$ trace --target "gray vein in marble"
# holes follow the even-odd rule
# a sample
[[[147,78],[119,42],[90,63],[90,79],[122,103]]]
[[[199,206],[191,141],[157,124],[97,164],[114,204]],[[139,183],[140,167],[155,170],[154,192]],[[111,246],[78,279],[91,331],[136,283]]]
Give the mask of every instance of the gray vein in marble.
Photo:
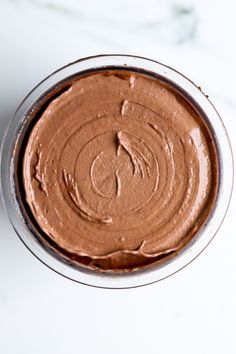
[[[174,4],[172,8],[173,14],[177,21],[178,20],[181,27],[181,31],[178,35],[177,43],[181,44],[189,41],[193,41],[196,37],[198,24],[199,22],[196,12],[196,11],[193,5],[186,6],[182,6],[177,4]]]
[[[198,25],[198,19],[195,8],[191,4],[187,6],[177,2],[178,1],[171,1],[166,5],[168,10],[168,16],[160,20],[152,21],[148,21],[140,19],[134,21],[134,19],[127,22],[122,18],[117,19],[113,17],[97,15],[96,14],[84,12],[66,5],[66,3],[62,5],[53,1],[48,0],[43,2],[39,0],[23,0],[20,2],[26,2],[48,11],[68,17],[86,25],[86,33],[88,33],[90,24],[95,22],[107,28],[108,27],[125,32],[129,30],[135,31],[136,35],[142,33],[156,37],[157,35],[159,40],[163,40],[161,34],[168,31],[171,35],[171,42],[178,44],[182,44],[191,41],[195,39]],[[98,31],[91,31],[90,35],[97,37],[102,40],[108,42],[114,46],[114,41],[109,40],[106,36],[100,34],[99,28]],[[119,49],[121,49],[122,44],[119,43]]]
[[[195,9],[193,5],[185,6],[184,6],[175,2],[170,4],[169,5],[169,15],[161,21],[154,21],[146,23],[146,28],[149,28],[153,34],[158,35],[161,29],[165,33],[171,32],[171,37],[173,37],[175,44],[182,44],[188,42],[192,42],[196,37],[199,20]]]

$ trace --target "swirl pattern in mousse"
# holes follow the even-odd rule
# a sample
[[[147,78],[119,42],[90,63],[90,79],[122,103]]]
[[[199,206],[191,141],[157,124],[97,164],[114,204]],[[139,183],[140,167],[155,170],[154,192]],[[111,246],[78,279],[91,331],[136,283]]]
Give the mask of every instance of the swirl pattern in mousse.
[[[106,272],[138,270],[157,263],[174,256],[187,244],[205,223],[215,204],[218,182],[218,162],[215,144],[211,132],[204,119],[190,103],[168,83],[164,83],[160,79],[141,73],[116,69],[104,71],[97,71],[72,80],[69,88],[50,100],[28,135],[23,160],[23,180],[25,200],[42,235],[53,243],[54,247],[69,256],[78,264],[93,269]]]

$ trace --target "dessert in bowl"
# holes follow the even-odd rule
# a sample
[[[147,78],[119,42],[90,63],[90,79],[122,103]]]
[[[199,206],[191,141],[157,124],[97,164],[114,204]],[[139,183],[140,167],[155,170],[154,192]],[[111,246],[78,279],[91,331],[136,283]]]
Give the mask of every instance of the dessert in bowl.
[[[221,214],[221,220],[217,214],[219,198],[223,199],[222,191],[224,161],[217,129],[222,130],[229,153],[228,159],[232,166],[230,145],[221,121],[211,104],[195,85],[176,71],[156,62],[142,58],[127,56],[100,56],[82,60],[63,68],[52,75],[54,84],[45,81],[47,88],[31,101],[23,115],[21,123],[13,136],[14,145],[11,156],[11,187],[23,227],[29,231],[33,240],[46,256],[47,260],[40,259],[57,271],[73,279],[86,283],[91,279],[91,285],[118,287],[142,285],[165,277],[186,265],[207,245],[219,226],[226,211],[230,195],[230,183]],[[59,264],[63,271],[48,263],[48,259]],[[79,275],[72,276],[66,272]]]

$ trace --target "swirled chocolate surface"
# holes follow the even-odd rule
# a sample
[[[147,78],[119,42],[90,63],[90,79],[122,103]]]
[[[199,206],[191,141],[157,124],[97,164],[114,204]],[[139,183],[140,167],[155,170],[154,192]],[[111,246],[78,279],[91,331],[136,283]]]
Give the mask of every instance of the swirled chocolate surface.
[[[23,180],[27,203],[39,228],[61,250],[84,266],[104,271],[125,271],[136,270],[159,261],[179,251],[189,242],[206,220],[215,203],[218,180],[217,157],[212,137],[202,117],[170,86],[154,78],[139,73],[111,70],[104,72],[95,72],[73,81],[68,89],[50,102],[37,121],[29,135],[24,155],[23,170]]]

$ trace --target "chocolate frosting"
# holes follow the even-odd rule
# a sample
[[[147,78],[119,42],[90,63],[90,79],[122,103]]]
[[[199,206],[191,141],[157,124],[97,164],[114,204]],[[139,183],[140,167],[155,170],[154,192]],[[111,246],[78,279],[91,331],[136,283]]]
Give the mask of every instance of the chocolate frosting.
[[[210,133],[202,117],[170,86],[153,77],[129,71],[110,70],[105,72],[95,72],[73,81],[68,89],[50,102],[30,132],[24,154],[23,169],[23,180],[27,203],[38,226],[58,247],[77,259],[80,264],[103,271],[127,271],[140,269],[182,249],[192,238],[206,220],[215,203],[217,186],[217,161],[214,144]]]

